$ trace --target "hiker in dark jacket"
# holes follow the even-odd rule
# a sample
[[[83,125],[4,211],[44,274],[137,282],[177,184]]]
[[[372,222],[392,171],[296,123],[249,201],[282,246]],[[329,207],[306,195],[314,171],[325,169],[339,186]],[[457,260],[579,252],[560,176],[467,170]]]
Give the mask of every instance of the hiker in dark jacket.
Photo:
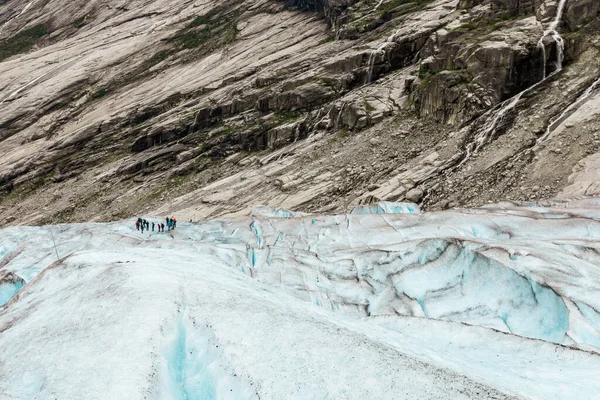
[[[155,223],[153,222],[151,223],[152,231],[154,231],[155,225]]]

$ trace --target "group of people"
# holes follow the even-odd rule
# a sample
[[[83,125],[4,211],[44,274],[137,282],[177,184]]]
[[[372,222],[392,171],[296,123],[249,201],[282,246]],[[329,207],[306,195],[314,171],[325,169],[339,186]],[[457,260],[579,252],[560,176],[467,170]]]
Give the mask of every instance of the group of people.
[[[136,229],[139,231],[144,232],[144,230],[150,231],[155,231],[155,226],[158,232],[165,232],[165,223],[157,223],[148,221],[139,217],[137,218],[136,225]],[[175,229],[177,220],[174,218],[166,217],[166,223],[167,231]]]

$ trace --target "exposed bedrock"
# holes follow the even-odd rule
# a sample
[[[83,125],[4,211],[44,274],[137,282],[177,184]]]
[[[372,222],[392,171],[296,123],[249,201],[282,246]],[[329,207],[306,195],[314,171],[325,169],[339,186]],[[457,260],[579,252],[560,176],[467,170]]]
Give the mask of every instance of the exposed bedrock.
[[[408,2],[387,0],[285,1],[253,0],[183,4],[172,1],[132,5],[125,11],[118,6],[94,9],[85,4],[60,2],[48,12],[41,2],[12,2],[0,5],[1,73],[2,79],[0,129],[0,222],[19,214],[24,224],[120,218],[138,213],[141,204],[152,209],[169,204],[172,211],[193,207],[202,217],[249,211],[258,204],[280,205],[296,210],[344,210],[351,205],[381,200],[401,200],[412,191],[425,208],[481,204],[502,199],[501,194],[512,191],[515,198],[551,196],[559,192],[578,163],[598,150],[593,133],[593,112],[566,112],[588,128],[577,130],[583,137],[547,141],[560,156],[559,169],[545,167],[545,157],[530,157],[527,151],[555,120],[573,123],[560,116],[583,95],[600,74],[596,68],[600,41],[597,1],[569,0],[557,21],[558,1],[491,1],[423,0]],[[494,122],[481,147],[471,143],[486,120]],[[531,87],[505,114],[498,104]],[[528,154],[522,162],[535,170],[512,176],[526,168],[511,168],[518,154]],[[469,187],[459,192],[450,182],[462,182]],[[231,180],[239,183],[235,195],[229,190]],[[465,156],[469,149],[476,148],[476,157]],[[484,177],[488,191],[478,186]],[[594,102],[594,91],[585,98]]]

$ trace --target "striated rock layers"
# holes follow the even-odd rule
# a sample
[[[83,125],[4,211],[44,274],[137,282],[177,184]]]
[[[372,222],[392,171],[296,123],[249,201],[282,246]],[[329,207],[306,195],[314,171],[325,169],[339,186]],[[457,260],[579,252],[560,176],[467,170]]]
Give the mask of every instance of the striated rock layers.
[[[148,210],[171,213],[188,209],[190,218],[246,213],[257,204],[283,205],[298,210],[337,210],[372,201],[403,199],[413,188],[421,192],[422,207],[443,208],[511,198],[525,200],[558,194],[584,159],[596,153],[597,95],[590,87],[600,75],[597,61],[600,36],[597,2],[582,0],[555,1],[359,0],[311,1],[233,0],[221,2],[132,1],[125,7],[116,2],[14,1],[0,5],[0,150],[0,221],[8,224],[120,218]]]

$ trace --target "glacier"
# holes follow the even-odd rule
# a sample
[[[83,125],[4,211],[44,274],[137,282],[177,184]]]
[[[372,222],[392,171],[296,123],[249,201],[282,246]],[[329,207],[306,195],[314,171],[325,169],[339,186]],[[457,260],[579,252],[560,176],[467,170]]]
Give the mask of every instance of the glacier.
[[[594,399],[600,391],[600,296],[600,198],[570,198],[532,203],[505,202],[478,208],[422,213],[414,203],[386,203],[364,206],[342,215],[306,214],[262,207],[246,217],[179,223],[175,230],[165,233],[136,231],[134,219],[102,224],[91,223],[2,229],[0,236],[0,399],[286,399],[366,399]]]

